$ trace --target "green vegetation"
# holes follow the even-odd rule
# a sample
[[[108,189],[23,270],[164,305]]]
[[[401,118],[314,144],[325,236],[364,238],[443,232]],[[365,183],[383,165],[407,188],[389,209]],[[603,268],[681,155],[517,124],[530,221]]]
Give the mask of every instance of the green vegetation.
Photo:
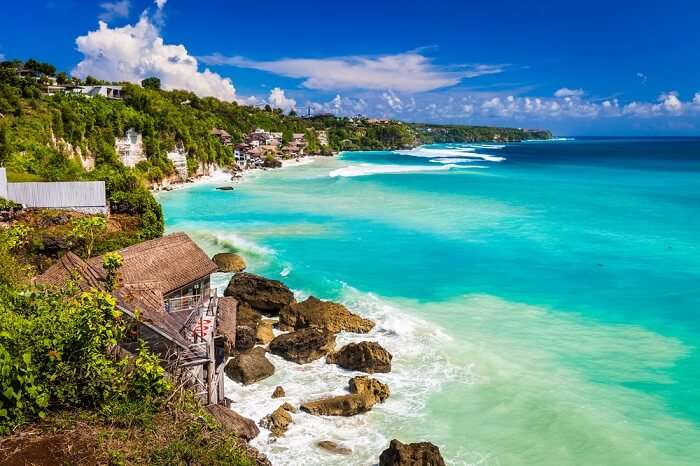
[[[553,136],[549,131],[543,130],[535,130],[516,128],[505,128],[481,126],[441,125],[413,124],[411,126],[417,134],[420,140],[424,143],[475,142],[509,142],[526,140],[531,139],[549,139]]]

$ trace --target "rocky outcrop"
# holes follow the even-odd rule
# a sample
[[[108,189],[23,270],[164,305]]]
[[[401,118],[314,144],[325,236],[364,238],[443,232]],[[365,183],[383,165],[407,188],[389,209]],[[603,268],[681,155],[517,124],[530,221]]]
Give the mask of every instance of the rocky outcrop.
[[[260,426],[271,431],[271,436],[280,437],[287,431],[288,427],[292,422],[292,417],[286,409],[284,409],[284,406],[280,406],[270,414],[261,419]]]
[[[359,376],[350,380],[349,388],[351,393],[347,395],[342,395],[305,403],[301,405],[301,409],[306,412],[316,415],[339,416],[351,416],[369,411],[376,403],[384,402],[389,395],[389,387],[375,379],[371,379],[366,376]]]
[[[259,434],[259,430],[254,421],[240,415],[234,411],[221,405],[216,404],[214,405],[209,405],[207,408],[212,415],[222,426],[227,432],[234,433],[238,438],[249,442]]]
[[[224,297],[218,300],[219,320],[217,327],[217,334],[222,337],[225,354],[230,355],[235,351],[237,330],[236,327],[236,299]]]
[[[343,347],[339,351],[329,354],[326,358],[326,362],[332,364],[336,364],[345,369],[370,373],[386,373],[391,371],[391,365],[392,355],[377,343],[367,341],[358,343],[351,343]]]
[[[335,335],[331,333],[315,328],[308,328],[281,335],[272,340],[269,346],[271,352],[288,360],[301,364],[309,363],[320,358],[334,350],[335,346]]]
[[[252,309],[248,304],[238,302],[237,321],[237,325],[244,325],[252,328],[256,328],[262,319],[262,315],[258,312]],[[227,298],[221,298],[220,299],[227,299]],[[229,300],[234,298],[228,298]]]
[[[274,367],[270,361],[265,357],[266,352],[264,348],[257,347],[245,352],[236,352],[225,368],[226,375],[230,378],[245,385],[250,384],[268,377],[274,374]]]
[[[273,324],[274,322],[270,320],[265,319],[260,321],[256,329],[256,339],[257,343],[265,345],[269,343],[274,339]]]
[[[390,446],[380,454],[379,466],[445,466],[445,462],[440,453],[438,447],[428,442],[424,442],[408,444],[404,444],[395,439],[390,442]]]
[[[236,328],[236,349],[239,351],[246,351],[251,349],[255,346],[256,342],[256,330],[250,327],[243,325],[238,325]]]
[[[374,322],[354,314],[341,304],[328,301],[324,301],[312,296],[300,303],[294,303],[280,311],[280,330],[292,330],[310,327],[319,328],[334,333],[344,331],[356,333],[368,333],[374,326]]]
[[[282,283],[278,281],[269,279],[253,274],[242,272],[233,276],[224,293],[225,296],[231,296],[243,303],[247,304],[254,310],[267,315],[273,316],[277,316],[282,309],[290,305],[294,300],[293,293]]]
[[[352,450],[348,448],[339,446],[334,441],[322,440],[324,441],[319,441],[315,444],[321,448],[332,453],[343,455],[348,455],[352,453]]]
[[[281,405],[281,406],[283,409],[291,413],[296,413],[297,411],[297,409],[292,405],[288,402],[286,402]]]
[[[279,386],[277,386],[273,392],[272,397],[273,398],[278,398],[285,397],[286,395],[284,390],[283,387]]]
[[[212,261],[215,262],[218,267],[220,272],[230,272],[235,273],[242,272],[247,266],[245,260],[240,256],[236,254],[232,253],[219,253],[213,256]]]

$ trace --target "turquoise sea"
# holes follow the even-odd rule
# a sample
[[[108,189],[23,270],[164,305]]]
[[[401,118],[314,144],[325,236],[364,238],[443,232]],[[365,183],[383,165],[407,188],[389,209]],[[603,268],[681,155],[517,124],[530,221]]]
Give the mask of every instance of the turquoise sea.
[[[377,328],[368,336],[340,335],[338,343],[375,339],[394,354],[394,371],[376,377],[390,384],[392,396],[367,415],[338,419],[297,414],[286,436],[271,443],[264,432],[254,443],[278,465],[373,465],[392,437],[407,441],[429,440],[438,445],[449,465],[576,465],[647,466],[700,465],[700,139],[579,139],[497,145],[443,144],[396,152],[356,152],[280,170],[253,173],[233,191],[216,191],[220,182],[159,194],[169,231],[186,230],[209,252],[240,251],[254,272],[283,280],[302,297],[309,294],[346,303],[350,308],[377,321]],[[352,374],[319,361],[300,367],[270,355],[278,370],[273,377],[247,388],[227,380],[227,392],[236,402],[234,409],[257,420],[285,401],[269,399],[275,385],[283,385],[292,403],[341,392]],[[350,456],[333,455],[315,447],[318,440],[330,440],[353,450]]]

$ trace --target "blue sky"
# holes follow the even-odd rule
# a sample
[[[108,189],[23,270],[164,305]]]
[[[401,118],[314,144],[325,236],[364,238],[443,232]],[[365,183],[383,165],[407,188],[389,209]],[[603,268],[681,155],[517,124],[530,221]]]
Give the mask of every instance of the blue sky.
[[[647,1],[447,1],[436,0],[372,1],[278,1],[105,0],[96,2],[72,0],[30,1],[5,3],[0,24],[0,53],[7,58],[38,58],[81,76],[89,74],[105,79],[137,81],[153,74],[161,77],[166,88],[188,88],[198,93],[251,104],[271,104],[287,110],[292,107],[408,120],[550,128],[560,135],[611,134],[639,134],[698,135],[700,126],[700,2],[687,0]]]

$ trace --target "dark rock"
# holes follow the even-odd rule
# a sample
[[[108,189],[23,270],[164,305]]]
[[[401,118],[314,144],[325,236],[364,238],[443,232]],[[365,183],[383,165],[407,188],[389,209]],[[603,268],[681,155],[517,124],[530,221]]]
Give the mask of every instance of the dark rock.
[[[339,351],[329,354],[326,359],[326,363],[335,364],[346,369],[371,373],[386,373],[391,371],[391,365],[392,355],[376,342],[362,342],[358,343],[351,343],[343,347]]]
[[[260,426],[271,431],[271,434],[276,437],[281,437],[287,431],[288,427],[292,422],[292,417],[287,410],[286,411],[282,405],[270,414],[261,419]]]
[[[318,359],[332,351],[335,347],[335,335],[325,331],[313,328],[308,328],[281,335],[272,340],[269,346],[271,352],[288,360],[301,364],[307,363]]]
[[[317,415],[340,416],[351,416],[369,411],[378,402],[384,402],[389,395],[389,387],[375,379],[371,379],[366,376],[362,376],[351,379],[349,386],[351,394],[332,397],[315,401],[308,402],[301,405],[302,410],[311,414]]]
[[[240,415],[234,411],[221,405],[216,404],[206,407],[227,432],[234,433],[237,437],[246,441],[249,441],[254,438],[259,434],[259,430],[254,421]]]
[[[352,450],[348,448],[339,446],[334,442],[326,440],[322,441],[318,441],[316,445],[321,448],[330,452],[343,455],[348,455],[352,453]]]
[[[286,395],[284,390],[283,387],[279,386],[277,386],[274,391],[272,395],[272,398],[276,398],[285,397]]]
[[[245,385],[250,384],[268,377],[274,374],[274,367],[270,361],[265,357],[266,352],[264,348],[257,347],[245,352],[236,352],[226,366],[225,371],[226,375],[230,378]]]
[[[291,413],[296,413],[297,411],[297,409],[292,405],[288,402],[286,402],[281,405],[281,406],[283,409]]]
[[[324,301],[312,296],[300,303],[294,303],[280,311],[280,330],[291,330],[312,327],[319,328],[334,333],[344,331],[358,333],[368,333],[374,326],[374,322],[354,314],[341,304],[328,301]]]
[[[236,328],[236,349],[239,351],[245,351],[251,349],[255,346],[256,342],[256,332],[253,328],[243,325],[238,325]]]
[[[234,187],[230,186],[221,186],[216,188],[217,190],[226,191],[233,191],[234,189]]]
[[[232,253],[219,253],[213,256],[212,261],[215,262],[218,267],[220,272],[231,272],[235,273],[242,272],[247,266],[245,260],[240,256],[236,254]]]
[[[252,309],[248,304],[238,302],[237,319],[237,325],[242,325],[257,329],[258,326],[263,316],[258,312]],[[227,299],[225,298],[219,298],[222,299]]]
[[[445,462],[440,453],[438,447],[428,442],[424,442],[408,444],[404,444],[395,439],[390,442],[390,446],[380,454],[379,466],[445,466]]]
[[[285,307],[290,305],[294,300],[293,293],[283,283],[252,274],[244,272],[233,276],[224,293],[225,296],[232,296],[241,302],[246,303],[254,310],[268,315],[275,316]]]

